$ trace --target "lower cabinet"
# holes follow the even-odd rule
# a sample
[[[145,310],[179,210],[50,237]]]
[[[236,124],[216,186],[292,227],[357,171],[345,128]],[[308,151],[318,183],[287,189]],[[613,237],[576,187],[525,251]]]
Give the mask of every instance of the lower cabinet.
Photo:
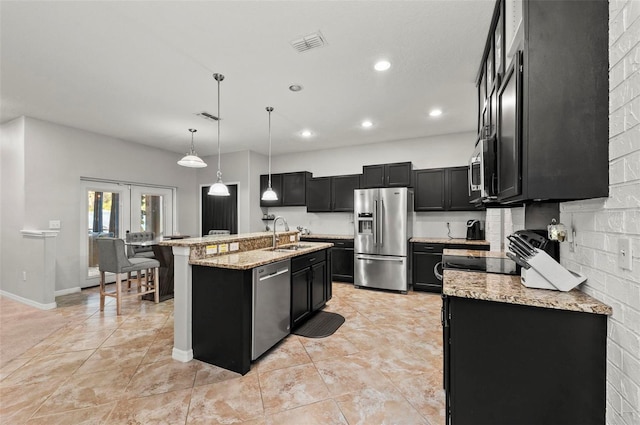
[[[489,251],[490,247],[488,243],[484,245],[477,244],[471,245],[456,243],[434,243],[414,242],[411,244],[412,256],[412,265],[413,287],[414,291],[442,292],[442,254],[444,249],[469,249],[474,250]]]
[[[328,239],[306,238],[302,235],[301,241],[322,242],[333,243],[334,245],[331,250],[332,261],[331,267],[326,269],[329,271],[331,280],[341,282],[348,282],[353,283],[354,279],[354,243],[353,239]]]
[[[291,261],[291,330],[298,326],[314,312],[322,308],[332,296],[331,282],[330,275],[327,271],[331,266],[331,260],[332,256],[330,250],[324,250],[303,255],[298,257],[294,257]]]
[[[447,424],[581,424],[605,424],[607,315],[596,314],[448,296],[443,296],[444,378]]]

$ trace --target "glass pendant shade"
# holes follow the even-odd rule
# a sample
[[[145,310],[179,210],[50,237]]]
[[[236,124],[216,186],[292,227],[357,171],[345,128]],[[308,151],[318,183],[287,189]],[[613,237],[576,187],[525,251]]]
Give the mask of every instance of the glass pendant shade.
[[[262,195],[262,200],[265,201],[274,201],[278,200],[277,194],[276,194],[271,187],[268,187]]]
[[[190,151],[181,159],[177,163],[178,165],[191,168],[202,168],[207,167],[207,164],[199,157],[195,151],[194,146],[194,140],[193,142],[194,133],[198,130],[194,129],[188,129],[191,133],[191,144]]]
[[[227,186],[223,183],[222,178],[222,173],[220,167],[221,158],[220,143],[220,122],[221,118],[220,111],[220,82],[224,79],[224,75],[218,73],[214,73],[213,76],[217,83],[218,88],[217,103],[218,111],[217,118],[217,131],[218,153],[218,160],[217,181],[210,188],[207,195],[218,196],[229,196],[230,194]]]
[[[277,201],[278,199],[277,194],[273,190],[271,186],[271,112],[275,109],[269,106],[265,108],[268,113],[269,119],[269,174],[268,187],[262,195],[262,201]]]
[[[217,176],[217,181],[211,186],[208,192],[208,195],[217,196],[230,196],[230,194],[228,188],[223,182],[221,178],[221,173],[219,170]]]

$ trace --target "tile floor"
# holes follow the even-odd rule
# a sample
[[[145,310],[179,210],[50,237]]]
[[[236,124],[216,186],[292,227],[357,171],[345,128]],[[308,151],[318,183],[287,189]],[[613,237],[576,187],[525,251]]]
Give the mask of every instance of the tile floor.
[[[40,311],[5,298],[0,299],[0,424],[224,424],[237,423],[257,425],[316,424],[444,424],[444,393],[442,389],[442,346],[440,320],[440,296],[433,294],[411,292],[407,295],[353,288],[351,284],[333,283],[334,296],[325,309],[344,315],[346,321],[334,335],[323,339],[311,339],[290,335],[256,362],[249,373],[243,376],[196,360],[182,364],[171,358],[173,331],[173,299],[159,304],[129,298],[124,301],[122,316],[115,316],[115,301],[108,298],[105,312],[99,312],[99,297],[95,288],[57,298],[58,308],[51,311]]]

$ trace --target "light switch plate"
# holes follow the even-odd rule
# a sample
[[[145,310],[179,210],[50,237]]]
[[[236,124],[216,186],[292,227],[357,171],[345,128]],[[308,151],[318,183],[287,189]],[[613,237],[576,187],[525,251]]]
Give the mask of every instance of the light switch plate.
[[[623,269],[630,270],[632,269],[632,255],[631,240],[628,238],[620,238],[618,241],[618,266]]]
[[[290,242],[295,242],[295,235],[290,235]]]
[[[239,249],[239,243],[237,242],[232,242],[229,247],[230,251],[238,251]]]

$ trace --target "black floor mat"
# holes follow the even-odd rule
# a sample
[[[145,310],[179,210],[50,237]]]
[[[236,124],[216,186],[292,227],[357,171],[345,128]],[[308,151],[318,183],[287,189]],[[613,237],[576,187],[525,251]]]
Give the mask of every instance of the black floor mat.
[[[312,317],[293,332],[293,334],[310,338],[323,338],[331,335],[345,322],[345,318],[339,314],[323,311],[319,311]]]

